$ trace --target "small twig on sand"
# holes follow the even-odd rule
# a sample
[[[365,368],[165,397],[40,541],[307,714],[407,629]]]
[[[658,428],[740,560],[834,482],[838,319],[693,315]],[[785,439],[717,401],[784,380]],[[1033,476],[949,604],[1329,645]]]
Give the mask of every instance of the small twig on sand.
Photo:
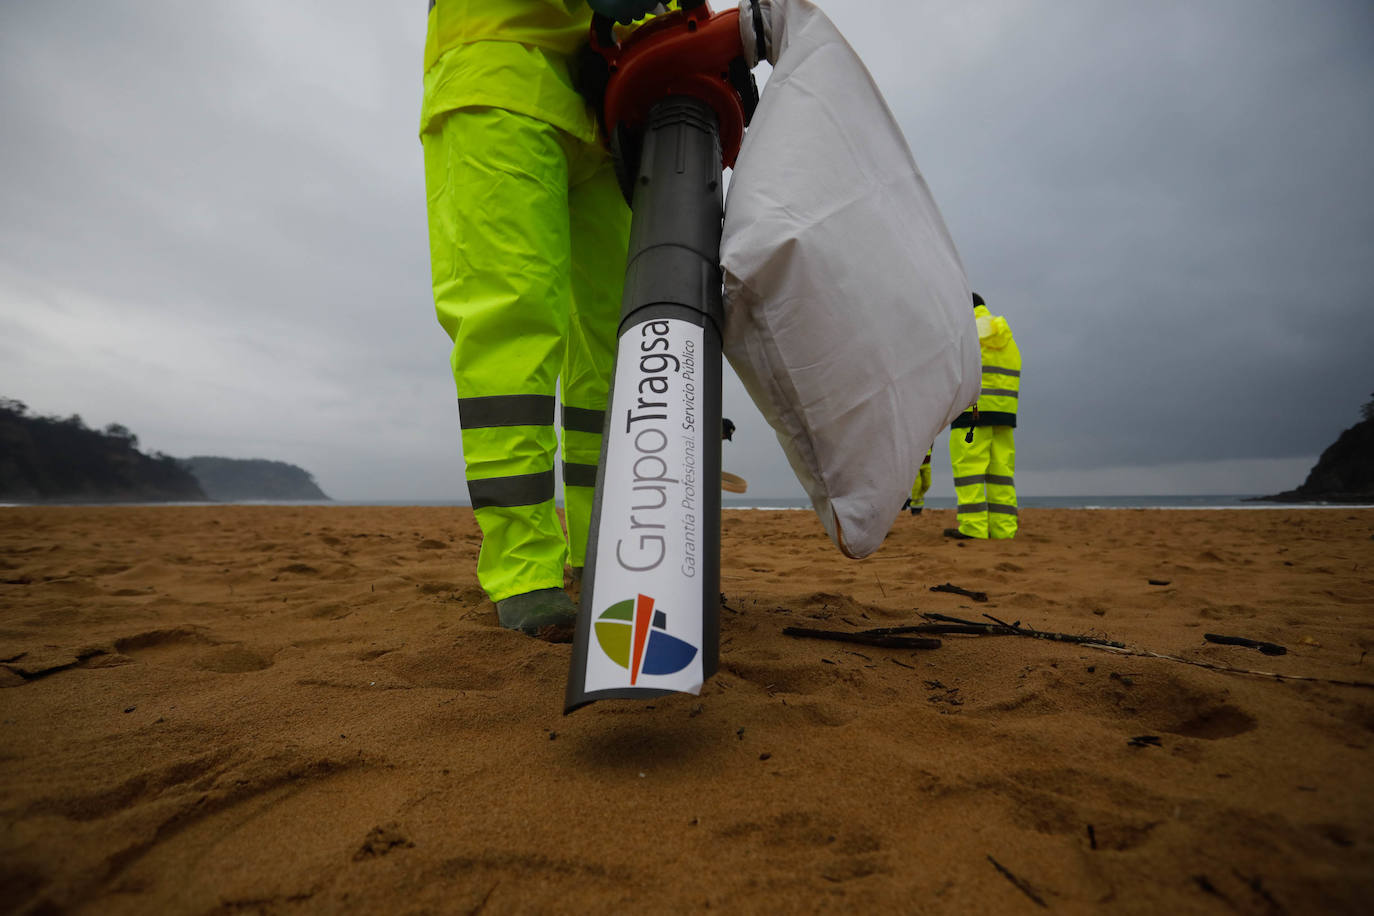
[[[861,632],[856,633],[789,626],[781,630],[784,635],[805,638],[812,638],[869,645],[888,648],[925,649],[938,649],[942,644],[940,640],[928,638],[876,634]]]
[[[985,592],[969,590],[949,583],[941,585],[930,587],[929,591],[934,592],[943,592],[955,594],[970,598],[976,602],[985,602],[989,599]]]
[[[497,880],[487,892],[474,908],[469,911],[470,916],[474,916],[484,910],[493,893],[499,885],[501,881]]]
[[[1234,909],[1235,905],[1226,895],[1216,888],[1205,874],[1192,875],[1192,879],[1199,889],[1218,898],[1226,903]]]
[[[986,625],[978,624],[932,623],[930,624],[908,625],[867,629],[861,632],[871,635],[894,635],[914,633],[939,634],[994,635],[990,633],[991,628]]]
[[[1261,671],[1205,662],[1159,653],[1136,647],[1126,647],[1119,644],[1100,642],[1087,642],[1086,646],[1125,655],[1170,660],[1207,669],[1228,673],[1239,674],[1278,680],[1291,680],[1363,688],[1374,688],[1374,682],[1335,679]]]
[[[1009,623],[984,614],[994,623],[986,623],[935,613],[921,613],[922,618],[939,623],[875,628],[853,632],[834,631],[797,627],[785,627],[783,635],[863,644],[887,648],[930,649],[940,648],[942,644],[939,639],[909,636],[903,634],[958,634],[1000,636],[1018,636],[1079,645],[1125,655],[1174,661],[1214,671],[1280,680],[1300,681],[1361,688],[1374,688],[1374,682],[1336,679],[1253,670],[1173,656],[1098,637],[1041,631],[1021,626],[1019,622]]]
[[[1233,874],[1266,902],[1271,913],[1285,913],[1285,910],[1263,885],[1262,880],[1258,875],[1248,878],[1237,869],[1232,867]]]
[[[989,854],[986,859],[1019,890],[1042,908],[1047,908],[1047,905],[1042,898],[1037,895],[1026,882],[1022,880],[999,863]]]
[[[1125,648],[1125,644],[1098,637],[1041,631],[1021,626],[1019,622],[1009,623],[987,615],[994,623],[981,623],[934,613],[921,615],[926,619],[951,623],[968,628],[958,632],[975,632],[987,635],[1014,635],[1059,642],[1077,644],[1111,646],[1117,648]]]
[[[926,619],[966,625],[988,629],[988,624],[980,622],[938,613],[922,613],[921,616]]]
[[[1241,637],[1204,633],[1203,637],[1205,641],[1218,644],[1239,646],[1258,649],[1263,654],[1274,656],[1283,655],[1287,653],[1286,647],[1273,643]]]

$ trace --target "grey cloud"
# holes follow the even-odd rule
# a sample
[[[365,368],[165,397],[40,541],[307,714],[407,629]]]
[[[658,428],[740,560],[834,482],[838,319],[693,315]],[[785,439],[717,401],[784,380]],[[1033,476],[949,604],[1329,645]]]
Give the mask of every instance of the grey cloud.
[[[283,458],[309,467],[335,496],[451,499],[464,493],[446,346],[430,305],[418,115],[423,4],[251,2],[202,6],[126,0],[96,5],[0,3],[0,387],[45,412],[80,412],[93,422],[124,422],[156,449]],[[1374,228],[1374,8],[1363,2],[1039,3],[996,0],[977,4],[839,0],[822,4],[864,57],[913,146],[964,257],[974,287],[1010,319],[1026,356],[1020,465],[1028,475],[1186,462],[1276,460],[1314,455],[1355,419],[1374,384],[1367,354],[1374,343],[1374,273],[1366,263]],[[774,495],[801,495],[772,436],[732,381],[725,410],[742,424],[725,464]]]

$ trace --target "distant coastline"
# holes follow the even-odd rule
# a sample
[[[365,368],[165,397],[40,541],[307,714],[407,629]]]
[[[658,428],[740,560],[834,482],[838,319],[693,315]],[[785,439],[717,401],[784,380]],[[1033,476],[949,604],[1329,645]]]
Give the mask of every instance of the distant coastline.
[[[101,430],[89,428],[77,413],[65,418],[30,414],[27,405],[15,399],[0,397],[0,503],[15,505],[71,504],[76,505],[193,503],[260,499],[330,501],[307,470],[281,461],[203,456],[181,459],[155,451],[141,452],[137,435],[121,424],[110,424]]]
[[[1362,407],[1363,421],[1342,432],[1338,439],[1324,451],[1302,485],[1292,490],[1272,495],[1251,498],[1255,501],[1289,504],[1340,503],[1355,505],[1374,505],[1374,400]]]
[[[1198,511],[1312,509],[1374,509],[1374,504],[1331,501],[1292,502],[1276,501],[1260,496],[1224,494],[1220,495],[1052,496],[1021,496],[1021,509],[1125,510],[1193,510]],[[250,499],[239,500],[145,501],[102,502],[101,505],[137,507],[145,506],[194,507],[225,506],[337,507],[344,508],[470,508],[470,502],[454,499],[419,500],[415,499],[377,500],[327,499],[322,500]],[[723,501],[723,510],[810,511],[812,507],[806,498],[761,498]],[[952,510],[956,504],[952,497],[927,497],[926,504],[930,510]],[[88,506],[90,502],[49,501],[41,505]],[[912,518],[903,513],[894,524],[921,524],[920,518]],[[35,503],[0,500],[0,507],[29,506]]]

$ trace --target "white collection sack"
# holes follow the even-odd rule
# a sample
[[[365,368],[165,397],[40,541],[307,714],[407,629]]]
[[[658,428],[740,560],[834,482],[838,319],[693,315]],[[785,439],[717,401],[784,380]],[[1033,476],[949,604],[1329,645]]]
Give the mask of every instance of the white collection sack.
[[[743,143],[728,190],[721,248],[726,312],[723,351],[776,435],[829,536],[847,557],[865,557],[879,547],[900,511],[935,436],[978,397],[981,371],[978,339],[965,272],[947,228],[897,124],[861,61],[825,15],[809,0],[761,0],[766,56],[774,67]],[[757,48],[750,0],[740,3],[742,39],[748,56]]]

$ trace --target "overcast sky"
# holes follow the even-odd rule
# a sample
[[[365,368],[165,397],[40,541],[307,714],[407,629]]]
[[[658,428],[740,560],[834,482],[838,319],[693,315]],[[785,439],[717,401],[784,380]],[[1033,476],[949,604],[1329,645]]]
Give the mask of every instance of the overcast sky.
[[[1017,475],[1023,495],[1270,492],[1299,485],[1319,452],[1355,421],[1374,388],[1374,8],[1367,0],[1115,0],[832,0],[820,3],[868,65],[900,123],[949,225],[976,290],[1011,323],[1024,358]],[[418,115],[425,2],[235,0],[221,5],[139,0],[78,3],[0,2],[0,392],[43,414],[80,414],[91,427],[122,422],[151,450],[285,460],[306,467],[335,499],[465,499],[448,339],[432,316]],[[770,431],[732,378],[724,409],[741,427],[723,460],[763,497],[802,496]],[[937,443],[935,496],[952,493],[943,436]]]

